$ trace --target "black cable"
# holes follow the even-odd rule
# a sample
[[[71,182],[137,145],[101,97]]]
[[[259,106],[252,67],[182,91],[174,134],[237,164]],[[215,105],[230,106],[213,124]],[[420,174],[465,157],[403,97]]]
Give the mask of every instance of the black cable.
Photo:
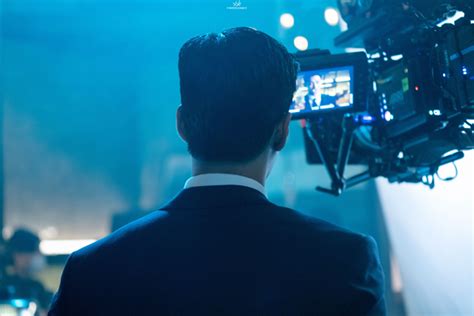
[[[439,175],[439,168],[436,172],[436,176],[437,176],[439,180],[447,182],[447,181],[451,181],[458,177],[458,169],[455,162],[452,162],[452,164],[454,167],[455,173],[454,175],[449,177],[443,178]]]

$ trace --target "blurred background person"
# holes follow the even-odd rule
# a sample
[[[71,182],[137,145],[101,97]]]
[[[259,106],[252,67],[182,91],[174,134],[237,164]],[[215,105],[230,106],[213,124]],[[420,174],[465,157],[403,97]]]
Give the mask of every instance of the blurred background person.
[[[11,297],[33,301],[38,305],[38,315],[44,315],[48,309],[52,297],[52,293],[50,293],[36,277],[37,273],[44,269],[46,265],[46,261],[39,248],[40,243],[40,239],[35,233],[23,228],[15,231],[7,243],[6,251],[7,261],[9,264],[1,281],[2,288],[7,288]]]

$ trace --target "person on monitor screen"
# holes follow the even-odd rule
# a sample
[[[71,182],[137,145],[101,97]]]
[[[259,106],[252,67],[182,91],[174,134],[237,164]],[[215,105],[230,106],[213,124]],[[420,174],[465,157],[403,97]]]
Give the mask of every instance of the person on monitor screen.
[[[330,105],[336,106],[337,101],[340,96],[336,95],[332,95],[324,94],[322,87],[323,82],[321,76],[317,75],[310,76],[310,83],[309,92],[307,96],[307,103],[311,108],[313,110],[318,110],[321,106]]]
[[[192,157],[192,176],[178,195],[159,210],[122,228],[103,239],[72,254],[69,258],[63,273],[59,290],[52,304],[51,315],[369,315],[383,315],[385,311],[383,287],[384,278],[376,244],[373,238],[350,231],[270,202],[265,193],[265,184],[277,153],[284,148],[288,136],[290,119],[289,108],[295,88],[297,66],[291,54],[276,40],[264,33],[250,28],[240,27],[193,37],[183,45],[179,53],[179,69],[181,104],[177,110],[177,128]]]

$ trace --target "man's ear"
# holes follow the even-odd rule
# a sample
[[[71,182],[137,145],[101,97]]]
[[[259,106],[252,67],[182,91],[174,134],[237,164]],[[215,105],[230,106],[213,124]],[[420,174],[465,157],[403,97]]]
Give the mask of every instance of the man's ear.
[[[274,151],[281,151],[284,147],[286,143],[289,133],[289,126],[291,119],[291,113],[287,113],[285,117],[279,124],[276,128],[274,135],[272,147]]]
[[[182,119],[182,105],[179,105],[179,106],[176,113],[176,125],[179,136],[183,139],[183,141],[187,142],[187,137],[186,133]]]

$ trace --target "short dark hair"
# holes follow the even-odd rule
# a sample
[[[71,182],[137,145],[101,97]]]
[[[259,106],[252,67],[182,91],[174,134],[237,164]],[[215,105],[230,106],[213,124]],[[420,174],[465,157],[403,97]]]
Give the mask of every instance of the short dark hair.
[[[220,33],[211,33],[195,37],[187,41],[182,47],[179,54],[180,89],[182,106],[181,113],[183,127],[186,133],[189,151],[194,158],[202,161],[225,162],[245,162],[256,158],[268,144],[275,128],[288,112],[295,87],[297,64],[292,56],[283,45],[265,33],[246,27],[239,27],[226,30]]]
[[[16,230],[10,238],[8,242],[8,249],[10,253],[33,253],[39,251],[40,239],[36,234],[26,229],[21,228]]]

